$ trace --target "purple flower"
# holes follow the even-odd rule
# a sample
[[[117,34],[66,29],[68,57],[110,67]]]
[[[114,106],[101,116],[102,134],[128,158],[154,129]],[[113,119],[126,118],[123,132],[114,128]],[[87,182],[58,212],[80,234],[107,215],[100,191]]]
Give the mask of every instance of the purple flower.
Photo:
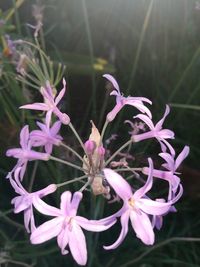
[[[51,117],[48,116],[48,113],[46,116],[45,124],[38,122],[37,123],[37,124],[41,130],[35,130],[30,133],[30,138],[32,146],[45,146],[45,149],[46,153],[50,154],[52,153],[53,145],[59,146],[60,142],[61,144],[62,137],[59,135],[58,134],[59,131],[61,126],[61,122],[59,121],[55,122],[51,128],[50,125]]]
[[[168,129],[163,129],[162,127],[165,119],[168,114],[169,114],[170,110],[169,106],[167,105],[166,104],[166,109],[162,119],[156,123],[155,127],[152,121],[148,116],[141,114],[138,115],[133,118],[138,118],[145,122],[146,124],[150,129],[150,131],[141,134],[133,135],[132,137],[135,142],[138,142],[147,139],[152,138],[156,138],[159,142],[161,146],[163,152],[167,151],[166,150],[166,145],[169,149],[171,154],[174,155],[175,153],[174,149],[173,148],[165,139],[174,139],[174,132]]]
[[[18,167],[22,167],[20,170],[20,179],[22,180],[25,172],[28,161],[37,160],[43,160],[47,161],[49,158],[49,154],[45,153],[43,153],[31,150],[31,144],[29,136],[29,129],[28,125],[27,125],[23,127],[20,133],[20,142],[21,148],[18,148],[8,149],[5,156],[17,158],[18,160],[17,164],[16,165],[11,172],[8,173],[7,178],[10,178],[12,174]]]
[[[122,229],[120,234],[117,240],[112,245],[103,247],[106,249],[114,249],[120,245],[123,241],[128,231],[128,223],[130,218],[131,223],[136,235],[141,241],[147,245],[153,245],[155,237],[154,236],[153,227],[149,217],[149,215],[162,215],[169,211],[171,205],[175,203],[181,196],[183,192],[181,185],[180,186],[180,190],[176,197],[172,201],[166,202],[154,201],[148,198],[145,194],[151,189],[153,181],[152,176],[153,168],[153,164],[151,159],[149,159],[150,170],[148,178],[144,186],[132,193],[132,190],[129,184],[117,173],[110,169],[104,169],[105,178],[116,193],[123,201],[123,207],[112,217],[120,217]]]
[[[22,211],[24,211],[24,221],[25,227],[28,233],[33,231],[34,229],[35,231],[35,224],[33,212],[33,207],[35,196],[41,198],[56,191],[57,188],[55,184],[52,184],[41,190],[34,192],[30,193],[26,191],[26,190],[22,185],[19,180],[19,176],[20,170],[22,168],[17,168],[14,173],[15,180],[11,178],[10,177],[10,182],[15,191],[15,192],[20,195],[12,199],[11,203],[14,205],[14,213],[18,213]]]
[[[66,113],[62,113],[58,108],[57,106],[60,101],[63,97],[65,93],[66,89],[66,82],[64,78],[63,81],[63,88],[60,92],[57,97],[54,96],[52,87],[51,86],[48,80],[46,83],[46,85],[45,87],[41,87],[41,94],[42,94],[44,99],[44,103],[37,103],[24,105],[19,108],[27,109],[38,110],[44,111],[47,111],[49,117],[51,117],[52,112],[53,113],[59,118],[62,123],[66,125],[70,123],[70,119],[68,115]]]
[[[55,217],[39,226],[31,235],[30,239],[32,244],[39,244],[51,239],[57,236],[57,243],[60,248],[63,255],[67,254],[66,246],[68,245],[73,257],[77,263],[81,265],[85,265],[87,261],[87,255],[86,240],[83,232],[81,227],[89,231],[99,232],[107,229],[113,225],[116,221],[115,219],[109,220],[102,220],[98,221],[94,220],[88,220],[85,218],[77,215],[77,210],[80,202],[82,198],[82,192],[75,192],[72,198],[71,192],[67,191],[61,195],[61,199],[60,210],[47,204],[40,199],[35,197],[34,205],[37,210],[43,214]]]
[[[114,77],[109,74],[106,74],[102,76],[104,77],[110,81],[115,89],[109,94],[111,95],[115,95],[116,97],[116,104],[112,111],[107,114],[107,119],[109,122],[113,121],[120,110],[126,105],[130,105],[136,107],[140,112],[145,113],[151,118],[152,116],[150,110],[145,106],[144,105],[142,101],[152,104],[152,103],[149,99],[142,97],[125,97],[121,94],[118,83],[117,82],[114,78]]]
[[[176,193],[178,187],[180,183],[180,178],[176,175],[176,171],[179,167],[183,160],[188,156],[189,152],[189,147],[187,146],[185,146],[181,153],[180,153],[175,161],[174,157],[168,153],[162,153],[158,154],[167,162],[161,165],[168,171],[162,170],[158,170],[154,169],[153,172],[153,177],[159,178],[165,180],[169,182],[170,189],[169,192],[169,198],[171,198],[171,189],[173,193]],[[144,167],[142,170],[143,173],[147,175],[149,172],[150,171],[148,167]]]

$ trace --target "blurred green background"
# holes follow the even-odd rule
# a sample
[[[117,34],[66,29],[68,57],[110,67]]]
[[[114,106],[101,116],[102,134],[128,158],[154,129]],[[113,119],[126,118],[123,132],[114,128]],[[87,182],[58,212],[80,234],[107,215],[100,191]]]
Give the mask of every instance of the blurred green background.
[[[64,75],[67,81],[67,96],[62,108],[70,115],[74,124],[85,140],[89,132],[89,120],[91,119],[101,128],[106,114],[114,104],[114,99],[108,97],[109,91],[101,74],[112,73],[118,81],[124,95],[143,96],[150,98],[153,102],[152,111],[153,117],[156,122],[164,112],[166,103],[171,105],[171,112],[167,119],[166,126],[177,134],[173,144],[179,153],[185,144],[190,146],[191,152],[181,169],[184,189],[184,195],[177,206],[178,212],[167,216],[162,230],[156,233],[156,247],[146,247],[138,241],[130,231],[126,240],[117,250],[105,252],[102,248],[102,244],[113,242],[112,233],[102,233],[98,242],[93,235],[88,235],[89,245],[89,255],[88,266],[112,266],[123,267],[128,266],[155,267],[166,266],[195,267],[200,266],[200,244],[187,238],[195,238],[200,237],[200,169],[199,165],[200,149],[200,2],[191,0],[69,0],[19,1],[1,0],[0,5],[3,19],[12,10],[14,11],[7,22],[10,26],[0,33],[4,37],[5,31],[14,39],[32,38],[33,31],[27,24],[34,24],[34,19],[32,15],[32,5],[38,3],[44,6],[43,31],[43,47],[54,63],[60,62],[66,66]],[[14,70],[9,64],[1,61],[0,102],[0,129],[1,161],[0,170],[1,174],[0,207],[0,265],[7,267],[13,266],[30,266],[34,262],[37,267],[66,266],[77,266],[69,256],[61,256],[55,241],[39,246],[31,246],[27,237],[22,228],[22,215],[13,215],[10,210],[12,208],[10,201],[13,195],[12,190],[4,178],[8,170],[12,169],[13,161],[4,157],[6,149],[17,144],[18,132],[27,119],[23,113],[18,111],[18,107],[26,102],[29,87],[17,81],[13,76]],[[128,128],[122,127],[125,117],[131,119],[133,115],[127,107],[123,111],[112,128],[112,133],[116,133],[120,129],[124,135]],[[60,173],[50,165],[46,170],[42,164],[38,170],[45,177],[51,172]],[[12,261],[4,263],[5,253]],[[73,145],[73,139],[68,135],[68,143]],[[37,95],[37,91],[32,90],[30,94]],[[2,69],[3,63],[7,64],[6,68]],[[175,239],[183,236],[187,239]],[[25,265],[20,265],[19,261]]]

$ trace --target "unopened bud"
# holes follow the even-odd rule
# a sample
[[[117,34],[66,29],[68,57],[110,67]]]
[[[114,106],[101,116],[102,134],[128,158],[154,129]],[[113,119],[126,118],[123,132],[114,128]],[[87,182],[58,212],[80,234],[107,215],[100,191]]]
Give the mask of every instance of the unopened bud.
[[[86,152],[89,154],[93,154],[96,147],[96,146],[95,142],[91,140],[87,140],[84,145],[85,147]]]
[[[100,157],[100,159],[103,159],[105,154],[105,148],[102,146],[101,145],[98,149],[98,154]]]

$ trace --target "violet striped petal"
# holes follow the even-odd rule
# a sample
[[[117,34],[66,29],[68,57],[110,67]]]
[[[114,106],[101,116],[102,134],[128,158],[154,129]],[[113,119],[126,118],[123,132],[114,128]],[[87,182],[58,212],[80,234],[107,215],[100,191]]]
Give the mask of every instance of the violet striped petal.
[[[162,215],[169,211],[170,207],[171,207],[171,203],[169,202],[163,203],[144,198],[141,198],[141,199],[137,201],[137,207],[144,212],[151,215]]]
[[[45,215],[52,216],[61,216],[63,215],[60,209],[54,207],[47,204],[36,195],[34,195],[33,198],[33,204],[36,209],[41,213]]]

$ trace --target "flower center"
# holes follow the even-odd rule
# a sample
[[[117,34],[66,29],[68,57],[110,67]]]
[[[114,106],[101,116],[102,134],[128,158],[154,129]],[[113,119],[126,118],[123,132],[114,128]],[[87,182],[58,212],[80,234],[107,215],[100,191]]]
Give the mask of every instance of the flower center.
[[[133,209],[135,205],[135,202],[133,198],[130,198],[128,201],[129,204]]]

